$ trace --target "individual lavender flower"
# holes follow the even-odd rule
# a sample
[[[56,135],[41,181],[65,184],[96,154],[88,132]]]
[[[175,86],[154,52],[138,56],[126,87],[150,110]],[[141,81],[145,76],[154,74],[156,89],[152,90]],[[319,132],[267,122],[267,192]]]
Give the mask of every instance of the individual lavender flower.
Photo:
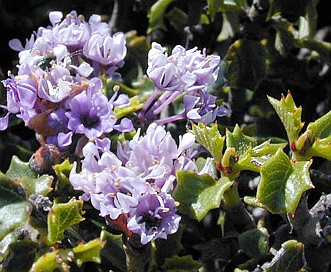
[[[116,33],[112,36],[105,34],[100,34],[99,32],[95,32],[90,36],[89,40],[85,43],[83,51],[85,56],[89,59],[93,61],[93,66],[96,72],[98,72],[103,69],[106,70],[106,75],[113,75],[117,68],[124,66],[124,58],[127,52],[126,45],[126,39],[124,34],[120,32]]]
[[[163,192],[158,194],[145,194],[139,197],[138,205],[134,208],[131,209],[130,214],[127,225],[129,230],[133,231],[132,232],[140,235],[142,244],[146,244],[158,238],[166,239],[168,235],[175,233],[178,229],[181,218],[180,216],[176,214],[177,210],[177,204],[171,196],[171,195]]]
[[[82,16],[78,16],[76,11],[72,10],[62,21],[63,16],[62,12],[56,11],[50,12],[49,17],[51,23],[53,27],[52,30],[54,41],[58,44],[62,44],[68,47],[69,51],[72,52],[76,50],[82,49],[85,43],[88,39],[90,35],[89,27]]]

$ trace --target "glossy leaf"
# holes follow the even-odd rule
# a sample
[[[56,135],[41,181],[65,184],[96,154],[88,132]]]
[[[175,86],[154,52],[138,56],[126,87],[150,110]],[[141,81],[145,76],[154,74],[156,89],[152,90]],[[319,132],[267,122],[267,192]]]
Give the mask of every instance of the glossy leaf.
[[[274,108],[283,124],[285,129],[290,143],[294,142],[298,137],[301,130],[304,124],[301,122],[301,118],[302,108],[296,106],[291,93],[288,93],[286,97],[282,96],[280,100],[268,96],[269,101]]]
[[[210,153],[215,160],[216,162],[220,162],[222,159],[223,146],[224,142],[225,136],[221,136],[218,130],[217,124],[213,124],[212,126],[208,126],[202,123],[198,123],[196,126],[196,124],[192,124],[192,131],[191,131],[196,137],[196,141],[206,148]]]
[[[100,241],[100,239],[94,239],[85,244],[81,243],[77,246],[73,248],[74,257],[74,261],[77,265],[79,268],[85,262],[90,262],[88,261],[99,263],[101,263],[100,250],[104,247],[105,243],[105,242]]]
[[[211,22],[213,22],[215,18],[216,14],[219,10],[219,7],[220,9],[222,2],[223,4],[223,0],[207,0],[208,10],[208,12]]]
[[[245,254],[252,258],[258,259],[259,258],[263,255],[268,253],[269,251],[268,237],[268,233],[266,229],[261,227],[261,228],[252,229],[244,232],[243,233],[239,235],[238,239],[240,248],[244,251]]]
[[[310,161],[301,161],[293,163],[285,153],[280,148],[273,157],[271,157],[261,168],[261,179],[257,189],[257,200],[269,210],[270,212],[278,214],[283,213],[292,213],[295,211],[301,197],[304,192],[314,187],[310,179],[309,168],[312,162]]]
[[[51,191],[52,191],[52,183],[55,177],[47,175],[43,175],[38,178],[34,179],[27,177],[23,177],[19,180],[21,185],[24,189],[27,195],[30,196],[34,194],[36,195],[40,195],[45,196]]]
[[[0,172],[0,208],[1,208],[9,204],[12,204],[24,201],[26,200],[26,195],[22,187],[17,184],[7,176]]]
[[[264,271],[269,272],[284,272],[301,271],[304,267],[305,264],[304,259],[304,244],[295,240],[289,240],[284,242],[274,257],[271,262],[264,265]]]
[[[177,179],[178,183],[173,194],[174,198],[180,203],[178,210],[182,213],[186,214],[190,217],[199,221],[201,221],[208,212],[212,209],[219,207],[223,196],[224,191],[228,189],[232,184],[232,183],[227,177],[223,177],[217,181],[216,181],[210,176],[206,174],[202,175],[198,175],[193,171],[177,171]]]
[[[31,170],[31,169],[28,162],[24,162],[17,157],[18,156],[13,156],[9,167],[6,173],[7,176],[13,180],[18,179],[24,176],[32,178],[36,178],[37,176],[37,174]]]
[[[257,145],[257,141],[255,139],[244,134],[238,125],[236,125],[232,133],[227,128],[226,133],[226,146],[229,147],[233,147],[236,149],[236,153],[240,155],[242,155],[246,153],[251,147],[255,147]]]
[[[55,249],[52,251],[44,254],[37,259],[33,264],[29,272],[49,271],[49,272],[54,271],[69,272],[70,270],[70,266],[68,265],[67,254],[67,250],[63,256],[65,258],[61,258],[60,253],[61,253],[61,249]]]
[[[74,198],[69,201],[70,202],[64,203],[58,203],[54,202],[51,210],[49,211],[47,219],[48,229],[48,233],[47,237],[48,241],[52,244],[56,243],[57,241],[61,241],[64,237],[64,231],[69,227],[79,223],[85,219],[81,216],[82,212],[83,200],[77,200]]]

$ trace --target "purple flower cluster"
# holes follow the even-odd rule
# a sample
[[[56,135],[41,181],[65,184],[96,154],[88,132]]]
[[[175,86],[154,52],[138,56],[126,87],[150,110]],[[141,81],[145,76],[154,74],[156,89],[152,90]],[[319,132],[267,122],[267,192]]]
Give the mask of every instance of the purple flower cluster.
[[[216,55],[206,55],[206,51],[201,52],[196,47],[188,50],[179,45],[175,46],[169,57],[165,49],[159,44],[154,41],[148,55],[148,65],[147,74],[155,85],[156,89],[146,102],[144,107],[140,113],[139,116],[142,121],[152,120],[177,98],[182,95],[185,109],[183,113],[160,120],[155,121],[159,124],[162,124],[182,119],[188,119],[194,121],[200,121],[207,124],[213,122],[217,116],[223,116],[227,115],[231,112],[223,106],[216,106],[216,97],[208,92],[208,88],[217,80],[219,73],[220,56]],[[163,92],[155,102],[155,98],[162,92]]]
[[[65,150],[72,144],[74,135],[79,135],[78,140],[85,143],[89,140],[93,140],[105,149],[110,143],[108,138],[102,138],[104,134],[116,130],[124,132],[130,131],[134,128],[131,121],[124,118],[119,124],[114,112],[114,106],[126,106],[129,102],[128,96],[115,93],[109,100],[103,93],[103,85],[99,77],[101,72],[109,76],[115,76],[115,71],[124,64],[124,58],[127,53],[125,35],[119,32],[111,36],[109,25],[101,21],[101,15],[92,15],[87,22],[74,11],[63,17],[63,13],[55,11],[49,14],[51,25],[45,28],[41,27],[33,34],[24,47],[18,39],[11,40],[9,44],[12,49],[19,51],[19,59],[18,72],[17,76],[11,75],[1,83],[7,88],[7,104],[0,107],[8,111],[0,120],[0,130],[7,129],[10,115],[14,114],[23,120],[27,126],[35,130],[42,144],[49,143],[57,145],[61,150]]]
[[[75,163],[70,175],[69,179],[75,190],[83,191],[82,200],[90,200],[93,206],[100,211],[100,215],[114,221],[124,215],[126,219],[126,227],[128,231],[140,235],[141,243],[145,244],[158,238],[167,238],[168,235],[176,232],[179,226],[180,216],[176,214],[177,204],[171,195],[176,182],[175,171],[179,169],[197,171],[197,167],[191,158],[192,154],[190,150],[195,140],[194,135],[189,133],[183,135],[178,146],[170,133],[165,131],[163,127],[152,123],[148,128],[145,135],[141,136],[139,130],[132,140],[123,147],[119,145],[117,155],[108,150],[101,151],[94,143],[90,142],[83,148],[84,159],[82,161],[81,171],[77,174],[77,164]]]

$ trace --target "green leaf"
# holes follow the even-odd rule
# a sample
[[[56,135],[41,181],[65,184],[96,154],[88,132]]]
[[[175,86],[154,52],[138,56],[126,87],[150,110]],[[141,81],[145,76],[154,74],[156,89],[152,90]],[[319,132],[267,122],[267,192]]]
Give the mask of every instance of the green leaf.
[[[69,227],[79,223],[85,219],[81,215],[82,211],[83,201],[72,198],[69,202],[65,203],[59,203],[54,202],[51,210],[49,211],[47,219],[48,231],[47,240],[52,244],[56,243],[57,241],[61,241],[64,237],[64,231]]]
[[[193,259],[191,255],[187,255],[182,257],[176,256],[171,257],[173,258],[166,259],[164,264],[162,265],[162,269],[165,271],[169,272],[188,271],[195,271],[201,267],[202,265],[201,263]]]
[[[269,251],[268,237],[268,233],[266,229],[262,227],[260,228],[253,229],[243,232],[243,233],[239,235],[238,239],[240,247],[244,252],[247,255],[251,258],[257,259],[261,257],[263,255],[268,253]]]
[[[147,30],[147,34],[149,34],[153,31],[157,29],[162,29],[166,30],[166,28],[163,19],[164,21],[164,16],[166,9],[170,3],[171,3],[175,0],[158,0],[151,8],[149,11],[148,15],[149,21],[149,26]]]
[[[134,96],[129,99],[129,104],[123,107],[116,107],[114,110],[114,112],[117,118],[119,119],[131,113],[135,112],[139,110],[143,107],[143,103],[140,100],[138,96]]]
[[[223,144],[224,142],[225,136],[222,137],[220,134],[216,123],[209,127],[206,125],[202,123],[198,123],[196,126],[196,124],[192,124],[192,131],[191,131],[196,137],[196,141],[206,148],[210,153],[215,160],[216,162],[220,162],[222,159]]]
[[[331,161],[331,121],[330,123],[331,117],[331,111],[321,117],[315,121],[308,124],[306,131],[310,131],[309,137],[311,142],[313,143],[306,151],[305,155],[309,158],[316,156],[324,158]]]
[[[67,253],[69,252],[66,250],[55,249],[51,252],[48,252],[39,257],[33,264],[29,272],[37,272],[41,271],[46,272],[51,272],[55,271],[68,272],[70,271],[70,267],[68,264]],[[64,253],[64,255],[62,251],[66,251]],[[62,254],[63,258],[61,256]]]
[[[52,192],[52,187],[51,187],[54,177],[47,175],[43,175],[38,178],[34,179],[25,176],[20,179],[20,183],[21,185],[24,189],[27,195],[30,196],[34,194],[37,195],[41,195],[46,196],[51,190]]]
[[[227,148],[232,147],[236,148],[236,153],[240,155],[242,155],[246,153],[249,149],[256,146],[257,142],[254,138],[244,135],[242,131],[238,125],[236,125],[232,133],[227,129],[226,132],[226,144]]]
[[[85,244],[81,243],[73,249],[74,257],[73,261],[77,264],[78,267],[82,267],[80,266],[85,262],[90,262],[88,261],[99,263],[101,263],[100,250],[104,247],[105,243],[105,242],[100,241],[100,239],[94,239]]]
[[[304,268],[305,264],[304,257],[304,244],[295,240],[289,240],[284,242],[274,257],[271,262],[263,265],[264,269],[263,271],[270,272],[285,272],[300,271]]]
[[[18,202],[20,203],[15,203],[6,205],[0,208],[0,240],[1,240],[11,232],[16,229],[16,228],[24,225],[26,221],[31,210],[31,205],[27,202]]]
[[[302,108],[295,105],[293,98],[290,92],[289,92],[286,97],[282,96],[280,100],[267,96],[269,101],[274,108],[284,126],[290,143],[294,142],[298,137],[301,130],[303,126],[303,122],[301,122],[301,118]]]
[[[324,63],[330,63],[331,61],[331,43],[329,42],[320,41],[315,39],[303,39],[297,41],[299,46],[302,48],[306,48],[315,52],[318,53],[318,60],[322,61]]]
[[[15,232],[10,232],[9,234],[5,236],[1,241],[0,239],[0,262],[1,264],[7,255],[9,250],[10,243],[11,244],[17,241],[17,234],[16,236]]]
[[[13,180],[18,179],[24,176],[32,178],[36,178],[37,176],[37,174],[31,170],[31,169],[28,162],[24,162],[22,161],[15,155],[14,157],[13,155],[8,171],[7,169],[6,175]]]
[[[26,196],[24,191],[22,187],[17,184],[7,176],[0,172],[0,208],[1,208],[9,204],[15,204],[13,203],[21,202],[26,200]]]
[[[218,208],[222,199],[224,191],[228,189],[232,184],[232,183],[227,177],[223,177],[217,181],[207,174],[199,175],[192,171],[177,171],[176,175],[178,183],[173,194],[174,198],[180,203],[178,210],[182,213],[186,214],[190,217],[199,221],[201,221],[204,217],[211,209]]]
[[[217,42],[221,42],[232,38],[240,31],[240,17],[238,13],[232,12],[224,12],[226,13],[222,13],[223,20],[222,27],[221,31],[217,38]]]
[[[257,189],[257,195],[256,195],[258,202],[265,206],[270,212],[278,214],[285,213],[292,213],[295,211],[301,197],[304,192],[314,187],[310,179],[309,170],[312,161],[301,161],[293,163],[285,153],[280,148],[261,168],[261,179]]]

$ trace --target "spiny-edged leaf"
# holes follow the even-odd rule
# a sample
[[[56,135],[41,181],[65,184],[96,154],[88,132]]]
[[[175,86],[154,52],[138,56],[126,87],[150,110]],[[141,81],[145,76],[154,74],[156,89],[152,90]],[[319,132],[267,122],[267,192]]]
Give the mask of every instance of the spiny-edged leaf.
[[[295,211],[301,197],[304,192],[314,187],[310,179],[309,168],[312,162],[310,161],[301,161],[293,163],[285,153],[280,149],[268,160],[267,160],[261,168],[261,179],[257,189],[257,200],[269,210],[270,212],[278,214],[287,212],[292,213]]]
[[[298,137],[301,130],[304,124],[301,120],[301,116],[302,110],[301,106],[297,107],[290,92],[289,92],[286,97],[282,96],[280,100],[268,96],[269,101],[274,108],[284,126],[290,143],[294,142]]]
[[[32,178],[36,178],[37,176],[37,174],[31,170],[31,169],[28,162],[25,162],[21,161],[16,155],[14,156],[13,156],[9,167],[6,173],[7,176],[14,180],[17,179],[18,179],[24,176]]]
[[[69,179],[68,179],[70,172],[72,168],[72,164],[70,163],[68,159],[66,159],[60,164],[54,165],[53,167],[58,179],[62,181],[62,182],[69,183]]]
[[[2,173],[0,171],[0,208],[5,206],[9,204],[25,201],[26,200],[26,196],[24,191],[22,187],[17,184],[12,180]]]
[[[129,104],[123,107],[115,107],[114,112],[117,118],[119,119],[131,113],[135,112],[139,110],[143,107],[143,103],[140,100],[138,96],[134,96],[129,99]]]
[[[192,124],[192,131],[191,131],[196,137],[196,141],[206,148],[210,153],[215,160],[217,162],[221,162],[222,158],[223,145],[225,137],[226,136],[221,136],[218,130],[217,124],[216,123],[211,126],[211,127],[201,123],[196,124]]]
[[[236,125],[232,133],[227,128],[226,133],[226,144],[227,148],[232,147],[236,148],[236,153],[240,155],[242,155],[246,153],[251,147],[255,147],[257,143],[257,141],[253,138],[246,135],[244,135],[242,131],[238,125]]]
[[[65,203],[58,203],[54,202],[51,210],[49,211],[47,219],[48,227],[48,233],[47,238],[50,243],[53,244],[58,241],[61,241],[64,237],[64,231],[69,227],[79,223],[85,219],[81,216],[82,212],[83,201],[72,198],[69,202]]]
[[[26,239],[27,240],[20,240],[14,243],[9,246],[10,250],[10,254],[4,262],[2,266],[3,271],[13,271],[28,272],[35,258],[35,257],[37,250],[37,245],[36,243]]]
[[[180,204],[178,208],[181,213],[186,214],[190,217],[199,221],[201,221],[204,217],[211,209],[218,208],[222,199],[224,191],[228,189],[232,184],[232,183],[227,177],[223,177],[217,181],[207,174],[199,175],[192,171],[177,171],[176,175],[178,183],[174,192],[174,197]]]
[[[247,255],[251,258],[259,258],[263,255],[268,253],[269,251],[268,237],[268,233],[266,229],[262,227],[260,228],[253,229],[243,232],[243,233],[239,235],[238,239],[240,247],[244,252]]]
[[[12,231],[16,229],[16,228],[24,225],[30,213],[31,209],[31,205],[27,202],[18,202],[20,203],[15,203],[6,205],[0,208],[0,240],[1,240]]]
[[[85,262],[90,262],[88,261],[99,263],[101,263],[100,250],[104,247],[105,243],[106,242],[104,242],[97,238],[97,239],[92,240],[85,244],[81,243],[77,246],[73,248],[74,258],[73,260],[77,265],[79,268]]]
[[[106,231],[107,230],[102,230],[100,236],[101,241],[105,241],[106,243],[102,250],[101,249],[101,254],[102,258],[107,259],[108,259],[111,264],[119,269],[119,271],[123,271],[123,272],[127,271],[126,262],[126,255],[123,248],[123,244],[122,235],[118,235],[112,234]]]
[[[289,240],[284,242],[270,263],[263,264],[264,270],[262,271],[271,272],[285,272],[300,271],[304,268],[305,264],[303,252],[304,248],[304,244],[295,240]]]
[[[45,196],[51,191],[52,191],[52,187],[51,187],[54,177],[47,175],[43,175],[35,179],[24,176],[19,180],[21,185],[24,189],[27,195],[30,196],[34,194],[36,195],[40,195]]]
[[[172,258],[166,259],[164,264],[162,265],[162,269],[165,271],[171,272],[180,271],[195,271],[201,267],[202,265],[203,264],[193,259],[191,255],[181,256],[173,256]]]
[[[239,39],[234,42],[229,48],[228,53],[224,59],[228,64],[225,76],[229,82],[229,86],[234,89],[238,89],[245,88],[250,90],[254,90],[259,80],[265,75],[266,71],[266,52],[265,48],[260,41],[255,40],[251,39]]]
[[[153,31],[157,29],[166,29],[164,22],[164,17],[165,11],[169,4],[175,0],[158,0],[151,8],[148,14],[149,22],[149,26],[147,30],[147,34],[149,34]]]
[[[69,272],[70,270],[70,265],[69,267],[67,258],[61,258],[60,256],[61,250],[59,249],[55,249],[51,252],[48,252],[39,257],[33,264],[29,272],[37,272],[41,271],[46,272],[58,271],[65,272]]]

